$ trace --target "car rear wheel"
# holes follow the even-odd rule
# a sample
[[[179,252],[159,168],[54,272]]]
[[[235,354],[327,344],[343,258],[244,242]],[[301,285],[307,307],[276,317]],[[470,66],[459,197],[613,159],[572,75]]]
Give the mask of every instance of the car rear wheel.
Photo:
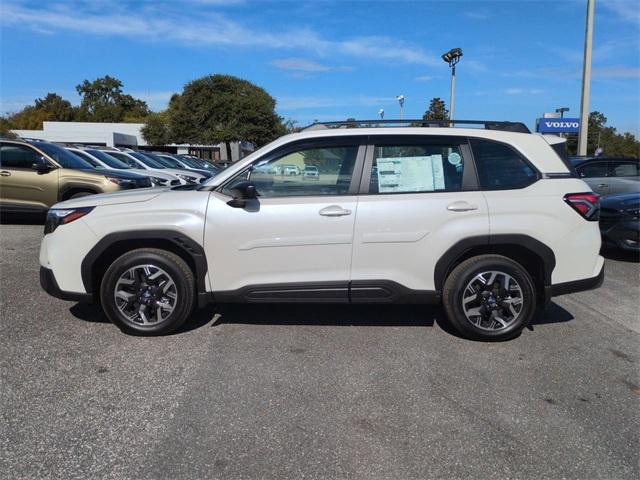
[[[195,282],[193,273],[183,259],[174,253],[159,249],[137,249],[120,256],[107,270],[101,283],[100,296],[103,309],[110,320],[125,332],[146,335],[160,335],[170,333],[180,327],[192,312],[195,302]]]
[[[472,339],[492,341],[504,340],[516,337],[531,321],[536,309],[536,297],[534,284],[529,274],[516,262],[506,257],[498,255],[480,255],[466,260],[456,267],[446,279],[443,291],[443,304],[448,317],[453,326],[464,336]]]

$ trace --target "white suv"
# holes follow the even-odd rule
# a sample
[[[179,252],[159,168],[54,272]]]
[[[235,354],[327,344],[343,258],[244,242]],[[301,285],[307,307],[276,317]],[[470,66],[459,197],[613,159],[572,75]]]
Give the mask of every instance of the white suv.
[[[599,199],[582,180],[575,178],[550,143],[558,143],[538,135],[511,131],[522,124],[492,123],[484,128],[329,128],[320,126],[276,140],[201,185],[100,195],[58,203],[49,212],[40,254],[42,288],[62,299],[99,301],[109,318],[123,330],[140,334],[162,334],[175,330],[187,319],[195,306],[210,302],[409,303],[442,303],[451,323],[464,337],[493,340],[515,337],[532,319],[537,306],[544,306],[552,296],[600,286],[604,273],[598,226]],[[301,176],[277,175],[281,165],[315,165],[323,172],[318,181],[308,182]]]

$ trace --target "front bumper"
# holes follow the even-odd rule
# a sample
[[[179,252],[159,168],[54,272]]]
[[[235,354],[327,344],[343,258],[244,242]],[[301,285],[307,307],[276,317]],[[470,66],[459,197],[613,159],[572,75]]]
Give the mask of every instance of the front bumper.
[[[43,290],[53,297],[65,300],[86,303],[93,303],[93,296],[87,293],[67,292],[60,289],[54,275],[52,270],[41,266],[40,269],[40,283]]]

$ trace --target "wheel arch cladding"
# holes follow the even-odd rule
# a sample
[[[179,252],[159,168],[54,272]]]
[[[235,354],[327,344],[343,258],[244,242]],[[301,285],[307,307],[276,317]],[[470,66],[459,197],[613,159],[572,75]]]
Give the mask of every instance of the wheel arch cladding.
[[[539,294],[547,286],[551,285],[551,276],[556,264],[555,256],[552,250],[545,244],[527,235],[508,234],[506,235],[491,235],[471,237],[462,239],[447,250],[437,262],[434,271],[434,281],[436,290],[441,291],[447,276],[458,264],[470,257],[483,254],[498,254],[510,258],[523,266],[533,278]]]
[[[147,231],[134,231],[116,232],[105,236],[89,251],[83,260],[81,266],[82,282],[87,292],[94,295],[99,291],[100,282],[106,270],[113,261],[126,252],[141,248],[159,248],[175,253],[185,261],[193,273],[196,281],[196,286],[198,293],[206,293],[205,279],[208,268],[205,253],[203,247],[189,237],[182,233],[169,230],[149,230]]]

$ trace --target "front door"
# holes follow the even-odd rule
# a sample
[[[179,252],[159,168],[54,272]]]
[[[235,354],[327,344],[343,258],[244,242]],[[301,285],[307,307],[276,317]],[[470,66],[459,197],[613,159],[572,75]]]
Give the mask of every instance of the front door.
[[[357,140],[341,139],[330,141],[324,139],[286,146],[268,154],[232,179],[218,191],[212,192],[209,202],[205,231],[205,247],[210,266],[209,271],[213,292],[222,301],[226,294],[240,300],[287,300],[348,301],[348,286],[354,226],[357,205],[356,184],[359,179],[358,166],[362,164],[364,149]],[[228,206],[234,184],[248,180],[256,186],[259,196],[242,208]],[[318,167],[318,177],[309,178],[303,174],[307,166]]]
[[[359,197],[351,278],[351,301],[385,301],[398,300],[397,296],[407,296],[406,300],[429,302],[435,292],[434,271],[436,263],[447,250],[465,237],[485,235],[489,233],[488,211],[485,199],[476,186],[477,180],[466,137],[410,136],[399,135],[387,137],[373,137],[374,143],[368,147],[363,173],[363,194]]]
[[[0,202],[6,206],[25,211],[36,210],[45,210],[58,201],[58,170],[54,169],[43,173],[36,172],[32,166],[36,163],[48,162],[40,153],[27,145],[3,141],[0,145]]]

